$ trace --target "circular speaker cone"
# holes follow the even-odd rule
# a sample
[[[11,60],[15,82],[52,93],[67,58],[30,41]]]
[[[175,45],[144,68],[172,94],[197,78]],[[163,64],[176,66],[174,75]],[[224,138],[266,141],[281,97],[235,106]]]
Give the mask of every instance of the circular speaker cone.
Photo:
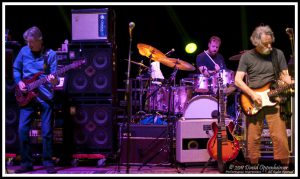
[[[105,69],[103,68],[107,67],[109,59],[104,55],[107,55],[103,53],[99,53],[95,55],[92,62],[94,66],[97,70],[101,69]]]
[[[86,124],[88,120],[88,112],[86,110],[82,109],[80,109],[80,110],[76,112],[75,118],[75,122],[78,124]]]
[[[71,86],[73,89],[74,90],[82,90],[86,89],[88,84],[88,80],[86,76],[84,74],[80,73],[78,74],[76,74],[72,77]]]
[[[98,74],[94,76],[93,80],[93,84],[96,89],[101,90],[105,89],[108,85],[108,80],[106,76],[101,74]]]
[[[102,108],[97,108],[94,113],[93,120],[94,118],[95,123],[99,125],[103,125],[103,124],[107,123],[109,117],[107,111]]]
[[[5,139],[6,143],[7,144],[12,145],[13,143],[14,145],[17,139],[17,133],[12,130],[7,130],[6,133],[6,141]]]
[[[85,144],[86,143],[88,139],[88,135],[86,133],[79,131],[76,132],[75,130],[74,140],[76,144]]]
[[[7,125],[11,125],[15,123],[17,121],[18,117],[18,116],[16,111],[18,110],[12,108],[8,108],[6,112],[6,123]]]
[[[96,144],[101,145],[106,144],[108,140],[108,134],[104,131],[97,131],[97,133],[95,133],[94,137],[93,137]]]
[[[197,141],[193,140],[192,140],[188,142],[188,149],[198,149],[199,145]]]

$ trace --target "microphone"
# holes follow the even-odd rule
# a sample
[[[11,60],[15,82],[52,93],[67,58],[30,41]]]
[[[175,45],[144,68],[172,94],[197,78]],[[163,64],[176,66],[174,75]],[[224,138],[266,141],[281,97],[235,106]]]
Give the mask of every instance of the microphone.
[[[176,50],[173,48],[165,54],[167,56],[174,52]]]
[[[291,34],[293,33],[293,29],[291,28],[286,28],[286,33]]]
[[[290,39],[293,39],[293,28],[286,28],[286,33],[289,35]]]
[[[134,22],[130,22],[129,25],[129,29],[131,29],[131,30],[135,27],[135,23]]]
[[[129,25],[129,32],[131,38],[132,36],[132,31],[135,26],[135,23],[134,22],[130,22]]]

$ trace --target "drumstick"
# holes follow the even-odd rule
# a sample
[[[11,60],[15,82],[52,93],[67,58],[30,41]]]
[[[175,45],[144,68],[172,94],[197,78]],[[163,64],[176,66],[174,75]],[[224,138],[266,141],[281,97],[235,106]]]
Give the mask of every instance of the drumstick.
[[[215,65],[217,65],[207,52],[204,50],[204,51],[206,54]]]

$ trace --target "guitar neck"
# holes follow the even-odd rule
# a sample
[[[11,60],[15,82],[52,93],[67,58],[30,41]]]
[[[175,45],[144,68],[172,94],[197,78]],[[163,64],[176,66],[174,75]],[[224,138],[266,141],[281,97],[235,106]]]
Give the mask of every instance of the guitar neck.
[[[47,82],[47,78],[45,77],[43,78],[42,78],[33,82],[32,82],[28,84],[27,85],[27,90],[30,91],[31,91],[43,84]],[[64,73],[69,70],[77,67],[76,64],[72,63],[73,64],[67,65],[61,68],[54,73],[52,73],[52,75],[57,76],[58,76]],[[83,62],[84,64],[84,61]]]
[[[273,97],[276,96],[282,92],[290,88],[293,88],[294,87],[294,83],[290,84],[288,84],[281,86],[279,86],[279,87],[275,89],[270,91],[267,93],[269,97]]]
[[[223,87],[220,87],[220,92],[219,96],[220,104],[220,112],[221,110],[220,117],[221,127],[223,130],[226,129],[225,120],[225,105],[224,98]]]

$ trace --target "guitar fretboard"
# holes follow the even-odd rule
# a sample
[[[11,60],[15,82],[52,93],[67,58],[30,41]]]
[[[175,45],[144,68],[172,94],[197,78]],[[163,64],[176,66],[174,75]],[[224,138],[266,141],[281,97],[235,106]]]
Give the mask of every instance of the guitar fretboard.
[[[280,86],[277,88],[268,92],[267,94],[269,97],[273,97],[290,88],[294,88],[294,83],[290,84],[288,84]]]
[[[69,70],[77,67],[86,62],[83,60],[79,60],[81,61],[77,61],[69,65],[67,65],[61,68],[54,73],[52,73],[52,75],[57,76],[62,74]],[[45,77],[35,81],[28,84],[27,85],[27,89],[28,91],[32,91],[34,89],[47,82],[47,78]]]

